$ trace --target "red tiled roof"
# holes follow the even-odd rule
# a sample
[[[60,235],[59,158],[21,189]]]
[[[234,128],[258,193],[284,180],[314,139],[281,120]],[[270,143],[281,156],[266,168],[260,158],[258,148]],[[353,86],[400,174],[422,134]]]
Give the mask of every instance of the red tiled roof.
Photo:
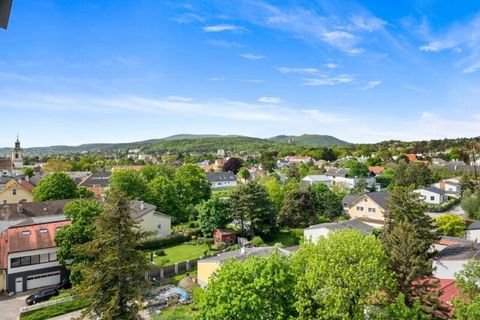
[[[411,161],[415,161],[417,160],[417,156],[414,154],[408,154],[406,155],[409,160],[409,161],[413,162]]]
[[[368,169],[368,170],[376,175],[383,173],[385,170],[386,169],[382,166],[370,166]]]
[[[17,183],[22,186],[25,190],[31,193],[33,193],[33,189],[36,187],[30,182],[25,180],[18,180]]]

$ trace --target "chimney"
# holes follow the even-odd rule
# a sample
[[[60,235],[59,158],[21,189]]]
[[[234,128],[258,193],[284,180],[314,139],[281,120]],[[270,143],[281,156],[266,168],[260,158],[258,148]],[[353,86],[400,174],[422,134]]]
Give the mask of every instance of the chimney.
[[[442,182],[441,180],[439,187],[440,185],[440,189],[445,190],[446,188],[445,183],[446,182],[442,180]]]

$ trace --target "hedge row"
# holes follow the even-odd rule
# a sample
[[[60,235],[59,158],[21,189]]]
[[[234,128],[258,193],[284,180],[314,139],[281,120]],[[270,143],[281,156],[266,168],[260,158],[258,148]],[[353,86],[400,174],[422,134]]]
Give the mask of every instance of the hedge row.
[[[440,213],[445,212],[451,209],[455,206],[459,204],[461,201],[461,199],[459,198],[452,198],[440,205],[433,205],[429,206],[429,211],[431,212]]]
[[[139,249],[146,251],[161,249],[166,247],[184,243],[185,242],[189,241],[192,237],[186,235],[180,234],[175,234],[168,237],[162,238],[155,238],[144,240],[141,244]]]

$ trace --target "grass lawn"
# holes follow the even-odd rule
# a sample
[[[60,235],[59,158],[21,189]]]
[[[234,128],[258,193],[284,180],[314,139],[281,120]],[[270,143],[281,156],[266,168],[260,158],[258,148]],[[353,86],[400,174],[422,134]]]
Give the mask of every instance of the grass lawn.
[[[75,300],[51,306],[37,310],[32,311],[28,313],[22,314],[20,317],[21,320],[40,320],[49,319],[53,317],[58,316],[78,310],[82,309],[88,306],[89,301],[85,300],[77,299]]]
[[[193,270],[191,271],[183,273],[181,273],[170,278],[170,283],[176,286],[177,286],[179,282],[187,276],[187,273],[189,274],[188,275],[193,277],[196,276],[197,272],[197,270]]]
[[[272,240],[266,242],[266,244],[271,245],[273,245],[277,243],[281,243],[286,247],[294,246],[299,244],[299,240],[294,231],[295,229],[290,230],[281,230],[274,234]],[[297,230],[302,230],[302,234],[303,233],[303,229],[296,229]]]
[[[196,311],[191,310],[191,305],[186,305],[188,306],[173,306],[166,309],[162,310],[161,314],[157,315],[152,315],[153,320],[193,320],[195,315],[198,313]]]
[[[165,256],[159,256],[161,257],[154,256],[154,262],[160,264],[164,259],[168,259],[167,265],[171,265],[176,263],[194,259],[198,258],[204,255],[205,250],[208,250],[208,246],[204,244],[198,245],[184,244],[179,245],[163,249],[165,253]],[[207,255],[211,253],[215,251],[208,251]],[[147,254],[150,256],[150,253]]]

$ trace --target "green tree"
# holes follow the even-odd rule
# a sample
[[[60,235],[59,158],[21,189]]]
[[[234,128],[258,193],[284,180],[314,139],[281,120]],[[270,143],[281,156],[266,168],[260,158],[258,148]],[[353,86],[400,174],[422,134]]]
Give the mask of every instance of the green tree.
[[[289,319],[296,314],[293,308],[294,298],[292,293],[294,286],[294,276],[290,270],[289,259],[276,252],[270,256],[264,258],[256,257],[249,257],[244,261],[230,260],[222,264],[221,268],[215,273],[205,292],[205,296],[199,315],[200,320],[232,320],[241,319],[246,320],[263,319],[280,320]]]
[[[33,177],[35,173],[34,174],[34,170],[30,167],[25,167],[23,170],[23,174],[29,178]]]
[[[331,233],[325,238],[320,238],[317,244],[309,243],[303,245],[293,258],[293,271],[297,275],[295,293],[296,298],[295,305],[299,315],[299,319],[311,320],[316,319],[364,319],[365,308],[370,305],[372,301],[381,296],[382,292],[388,291],[392,288],[393,280],[392,274],[388,269],[388,260],[381,243],[373,236],[365,236],[360,232],[349,230],[344,230]]]
[[[460,292],[460,295],[454,301],[455,319],[463,320],[480,319],[480,260],[470,260],[465,265],[462,271],[456,274],[456,285]]]
[[[140,173],[132,169],[121,169],[113,172],[110,178],[110,187],[118,190],[125,194],[128,198],[133,199],[144,199],[147,188],[146,182],[144,178],[140,174]]]
[[[241,167],[237,175],[238,177],[239,178],[243,180],[245,183],[246,181],[250,176],[250,173],[247,168],[243,167]]]
[[[436,218],[437,229],[438,233],[447,236],[459,237],[463,236],[465,229],[465,221],[457,215],[451,214],[446,214]]]
[[[462,195],[465,191],[469,190],[470,192],[474,192],[475,188],[475,186],[472,180],[472,177],[470,173],[468,172],[464,172],[460,180],[460,187]]]
[[[397,187],[389,194],[388,209],[385,214],[386,224],[381,235],[382,242],[388,255],[390,269],[394,271],[398,290],[405,295],[406,302],[409,307],[414,307],[415,301],[420,300],[424,312],[430,314],[434,312],[434,308],[438,305],[437,300],[438,293],[434,288],[436,284],[429,282],[422,282],[417,280],[431,277],[433,270],[432,265],[434,252],[430,249],[438,238],[433,221],[426,213],[426,208],[417,195],[413,193],[411,188]]]
[[[64,208],[64,214],[71,220],[71,224],[63,227],[56,233],[55,241],[58,248],[57,255],[60,263],[71,270],[70,279],[72,283],[77,284],[81,282],[82,278],[81,274],[77,271],[80,266],[91,261],[84,255],[74,252],[73,247],[87,243],[93,239],[94,231],[94,222],[96,218],[102,210],[99,201],[93,200],[77,199],[66,204]]]
[[[181,222],[185,220],[184,213],[180,205],[179,196],[176,189],[176,185],[168,178],[162,175],[159,175],[156,177],[147,184],[147,189],[145,197],[145,201],[156,206],[158,211],[169,215],[173,218],[173,222],[176,223]]]
[[[143,166],[140,171],[141,176],[148,182],[152,181],[154,179],[159,176],[162,176],[172,180],[174,179],[175,171],[172,167],[162,164],[158,164],[160,165],[151,165]]]
[[[461,203],[461,207],[466,211],[468,218],[473,219],[479,219],[480,217],[480,189],[476,188],[475,192],[471,192],[471,191],[467,189],[463,194]]]
[[[315,208],[315,204],[309,191],[304,189],[298,189],[296,190],[292,190],[287,193],[284,199],[283,204],[278,216],[278,222],[281,227],[298,228],[305,228],[311,225],[318,223],[318,219]]]
[[[251,181],[250,183],[239,186],[232,194],[230,198],[230,209],[232,218],[238,220],[243,234],[252,236],[256,235],[265,236],[270,234],[276,227],[276,212],[272,204],[269,199],[265,188],[257,183]]]
[[[145,238],[147,234],[141,230],[138,224],[131,215],[128,196],[117,189],[110,189],[103,211],[95,220],[93,237],[92,241],[75,247],[75,252],[92,260],[92,262],[81,266],[79,270],[85,278],[77,287],[76,292],[80,298],[88,299],[92,302],[82,313],[82,318],[90,317],[92,314],[105,320],[126,319],[124,320],[136,319],[139,308],[139,303],[142,299],[141,292],[146,286],[144,274],[148,266],[148,261],[146,255],[137,249],[141,240]]]
[[[419,302],[420,301],[416,301],[413,307],[409,307],[405,302],[405,297],[401,292],[396,299],[394,303],[388,304],[381,308],[376,308],[368,315],[370,315],[369,319],[374,320],[383,320],[387,319],[404,320],[427,320],[432,318],[421,312],[421,306]]]
[[[213,231],[218,228],[223,228],[231,221],[228,202],[222,198],[216,197],[212,197],[212,198],[199,204],[197,209],[199,214],[199,222],[202,233],[205,237],[212,236]]]
[[[280,211],[283,201],[284,197],[284,193],[280,180],[273,176],[268,176],[266,177],[262,177],[259,182],[262,186],[264,186],[268,194],[268,196],[270,200],[274,206],[275,207],[276,211]]]
[[[347,176],[360,178],[361,177],[367,177],[369,173],[368,167],[367,165],[356,160],[348,160],[341,164],[341,167],[345,168],[349,168],[349,172]]]
[[[318,216],[322,216],[329,220],[333,220],[337,218],[342,215],[344,210],[341,197],[332,191],[326,186],[323,184],[317,184],[310,187],[309,191],[312,195],[312,198],[314,202],[316,212]]]
[[[33,190],[34,200],[37,201],[59,200],[64,199],[73,199],[77,197],[77,186],[73,180],[66,174],[61,172],[56,172],[52,174],[41,180],[37,187]]]
[[[87,188],[83,186],[81,186],[77,188],[77,198],[80,198],[84,199],[93,198],[94,196],[94,192],[91,191]]]
[[[195,206],[203,200],[208,200],[211,194],[210,184],[207,179],[205,172],[199,166],[192,164],[185,164],[176,171],[175,177],[175,181],[181,204],[185,207],[189,205]]]

